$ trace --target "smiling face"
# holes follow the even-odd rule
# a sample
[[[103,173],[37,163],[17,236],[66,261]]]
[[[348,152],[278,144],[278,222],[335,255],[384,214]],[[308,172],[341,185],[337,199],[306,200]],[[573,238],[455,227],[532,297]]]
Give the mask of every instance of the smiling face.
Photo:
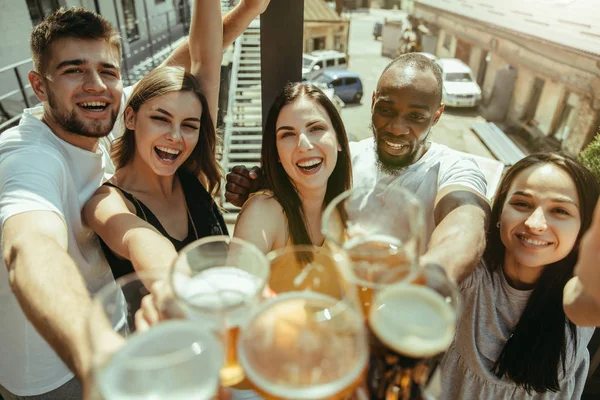
[[[302,96],[296,100],[282,108],[277,119],[276,128],[276,143],[279,159],[287,175],[299,191],[310,190],[326,189],[328,180],[337,164],[337,153],[341,149],[330,119],[325,109],[319,104]]]
[[[381,77],[376,91],[373,95],[372,112],[372,127],[375,138],[377,155],[380,167],[385,171],[391,173],[396,172],[410,165],[419,160],[426,150],[425,143],[431,129],[438,121],[443,111],[437,91],[439,83],[432,71],[423,71],[411,66],[392,66]]]
[[[571,252],[577,239],[581,225],[580,206],[577,189],[573,180],[564,170],[553,164],[542,164],[527,168],[517,175],[509,189],[500,217],[500,237],[506,249],[505,260],[516,268],[533,268],[538,269],[563,259]]]
[[[174,175],[177,170],[189,157],[199,140],[200,124],[200,119],[203,110],[199,99],[194,93],[187,91],[175,91],[151,99],[142,104],[136,114],[129,106],[125,113],[126,127],[134,132],[136,148],[133,162],[143,162],[156,174],[162,176]]]
[[[68,38],[63,38],[52,42],[50,56],[45,76],[40,78],[43,82],[43,89],[35,91],[41,101],[47,102],[44,111],[44,118],[53,129],[58,129],[71,134],[94,138],[103,137],[109,134],[113,127],[119,110],[122,92],[122,82],[120,78],[120,56],[117,47],[104,40],[87,40]]]

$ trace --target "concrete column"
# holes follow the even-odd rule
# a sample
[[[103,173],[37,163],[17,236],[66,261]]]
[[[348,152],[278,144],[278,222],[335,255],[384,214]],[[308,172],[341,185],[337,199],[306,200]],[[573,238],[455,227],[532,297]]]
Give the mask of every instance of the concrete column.
[[[562,150],[572,155],[577,155],[594,136],[597,133],[596,130],[600,121],[600,111],[592,109],[591,100],[590,96],[585,98],[580,98],[579,105],[577,112],[577,116],[573,120],[569,136],[563,141]]]

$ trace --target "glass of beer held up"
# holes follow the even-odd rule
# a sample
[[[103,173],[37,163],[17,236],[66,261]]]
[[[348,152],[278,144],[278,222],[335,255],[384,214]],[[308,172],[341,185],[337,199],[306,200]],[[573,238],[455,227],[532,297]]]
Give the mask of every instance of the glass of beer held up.
[[[226,363],[221,372],[221,385],[226,386],[236,385],[244,381],[244,372],[238,362],[236,351],[237,338],[240,330],[247,322],[251,313],[261,302],[264,288],[269,276],[269,267],[267,259],[261,251],[253,245],[243,240],[226,236],[212,236],[195,241],[181,250],[173,265],[171,283],[174,294],[182,306],[186,318],[200,321],[204,324],[211,325],[215,331],[221,329],[220,318],[224,318],[225,330],[220,334],[227,349]]]
[[[168,269],[138,272],[126,275],[106,285],[93,298],[88,320],[87,331],[92,352],[92,368],[96,393],[92,394],[106,400],[149,399],[164,400],[185,400],[189,399],[208,400],[215,398],[218,392],[220,371],[225,359],[225,350],[220,339],[210,330],[197,321],[165,318],[148,329],[137,329],[135,315],[142,307],[142,299],[149,294],[155,283],[168,282]]]
[[[378,185],[373,187],[358,187],[347,191],[334,198],[324,212],[322,219],[322,230],[328,242],[335,251],[345,253],[349,260],[352,273],[357,286],[364,313],[367,317],[373,300],[374,291],[377,287],[391,283],[391,277],[399,281],[405,278],[400,272],[408,273],[417,268],[419,258],[423,250],[424,242],[424,214],[420,201],[411,193],[402,187]]]
[[[271,266],[269,287],[274,296],[263,302],[253,314],[249,322],[241,332],[238,342],[238,356],[247,378],[258,393],[268,400],[308,400],[325,399],[340,400],[350,398],[363,383],[368,361],[368,346],[366,329],[355,289],[349,282],[343,268],[345,262],[342,255],[332,253],[328,249],[310,246],[288,246],[267,255]]]
[[[459,291],[447,277],[444,270],[440,266],[428,265],[410,274],[408,279],[381,287],[375,293],[372,305],[367,319],[370,332],[370,366],[367,382],[371,400],[407,400],[428,399],[423,388],[432,375],[441,357],[453,340],[459,312]]]

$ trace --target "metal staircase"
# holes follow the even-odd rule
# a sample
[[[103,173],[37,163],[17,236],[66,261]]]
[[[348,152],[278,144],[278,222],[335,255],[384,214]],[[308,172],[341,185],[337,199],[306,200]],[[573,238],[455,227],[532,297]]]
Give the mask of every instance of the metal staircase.
[[[225,122],[222,157],[220,162],[226,173],[235,165],[244,165],[249,168],[260,164],[260,157],[262,141],[261,81],[260,48],[260,22],[257,18],[250,25],[242,36],[236,40],[235,45],[231,75],[228,106]],[[233,224],[240,209],[225,200],[225,184],[221,191],[221,203],[226,212],[224,214],[225,219],[228,224]]]

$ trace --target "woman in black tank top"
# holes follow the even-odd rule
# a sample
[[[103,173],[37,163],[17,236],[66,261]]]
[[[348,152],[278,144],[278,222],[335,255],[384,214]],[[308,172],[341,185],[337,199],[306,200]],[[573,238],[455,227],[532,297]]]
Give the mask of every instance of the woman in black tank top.
[[[83,221],[96,231],[115,278],[137,270],[153,268],[168,268],[179,250],[190,242],[206,236],[228,234],[224,220],[213,198],[219,191],[222,174],[215,156],[217,138],[214,124],[217,106],[222,39],[220,9],[217,2],[208,2],[201,11],[194,8],[192,31],[202,28],[202,32],[190,32],[190,38],[201,38],[196,41],[190,39],[191,73],[175,67],[159,67],[138,82],[125,108],[123,119],[125,127],[124,134],[112,143],[111,155],[116,168],[115,175],[99,189],[83,208]]]

